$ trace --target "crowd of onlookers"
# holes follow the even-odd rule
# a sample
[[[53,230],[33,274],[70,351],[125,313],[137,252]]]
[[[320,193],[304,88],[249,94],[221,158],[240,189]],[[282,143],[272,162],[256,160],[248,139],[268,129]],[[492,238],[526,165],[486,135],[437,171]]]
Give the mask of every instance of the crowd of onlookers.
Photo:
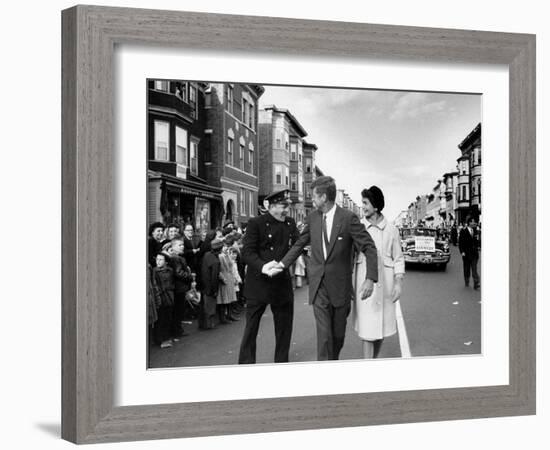
[[[148,240],[148,320],[150,335],[154,343],[162,348],[170,347],[182,337],[186,335],[185,324],[198,319],[198,328],[205,330],[213,329],[219,324],[227,324],[240,320],[240,314],[245,306],[243,291],[246,268],[241,256],[244,230],[229,222],[223,227],[197,234],[192,224],[179,225],[156,222],[149,227]],[[303,254],[292,268],[294,287],[301,287],[306,276],[306,266],[307,254]]]
[[[219,229],[207,231],[201,235],[196,233],[192,224],[184,224],[183,229],[177,224],[170,224],[166,226],[158,221],[150,226],[148,240],[148,321],[153,342],[162,348],[171,347],[175,341],[186,335],[184,325],[191,320],[198,319],[199,329],[214,329],[218,323],[225,324],[239,320],[239,314],[244,306],[242,291],[245,270],[241,258],[242,238],[244,234],[231,223]]]

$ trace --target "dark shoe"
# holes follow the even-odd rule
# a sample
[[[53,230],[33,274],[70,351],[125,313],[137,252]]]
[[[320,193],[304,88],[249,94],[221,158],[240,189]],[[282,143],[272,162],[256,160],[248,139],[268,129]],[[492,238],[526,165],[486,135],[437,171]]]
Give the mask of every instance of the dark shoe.
[[[478,284],[479,285],[474,285],[474,289],[477,290],[481,289],[480,288],[480,285]]]
[[[241,320],[239,318],[232,315],[230,315],[229,317],[228,315],[228,319],[231,321],[235,321],[234,322]]]

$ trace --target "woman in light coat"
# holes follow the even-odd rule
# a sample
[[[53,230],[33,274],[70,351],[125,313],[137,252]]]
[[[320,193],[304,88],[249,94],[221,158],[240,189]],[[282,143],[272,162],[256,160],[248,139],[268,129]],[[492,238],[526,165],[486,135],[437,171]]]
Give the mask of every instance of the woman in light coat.
[[[362,200],[365,217],[362,221],[376,245],[378,254],[378,281],[375,285],[372,295],[363,301],[358,291],[362,284],[355,282],[356,295],[353,304],[353,314],[355,329],[363,343],[363,358],[376,358],[379,354],[383,339],[396,333],[396,311],[395,302],[399,300],[402,290],[402,282],[404,274],[404,258],[402,253],[398,229],[393,225],[389,223],[381,212],[384,207],[384,197],[382,192],[376,185],[362,191]],[[364,255],[360,253],[357,258],[355,266],[354,280],[364,280],[366,271],[366,261]]]

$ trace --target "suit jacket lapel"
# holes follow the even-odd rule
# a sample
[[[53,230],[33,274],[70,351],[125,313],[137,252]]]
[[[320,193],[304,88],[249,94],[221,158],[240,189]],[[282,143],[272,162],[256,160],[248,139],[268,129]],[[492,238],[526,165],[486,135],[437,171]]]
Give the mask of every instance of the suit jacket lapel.
[[[327,250],[327,261],[333,248],[337,240],[337,237],[340,231],[342,224],[342,217],[340,213],[340,209],[337,205],[333,206],[336,208],[333,220],[329,244],[329,248]]]

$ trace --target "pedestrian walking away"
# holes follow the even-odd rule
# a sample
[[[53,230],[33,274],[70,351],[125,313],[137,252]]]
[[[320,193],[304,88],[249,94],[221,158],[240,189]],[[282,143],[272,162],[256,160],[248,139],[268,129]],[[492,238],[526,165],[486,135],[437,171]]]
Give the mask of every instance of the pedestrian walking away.
[[[465,287],[469,287],[470,273],[474,283],[474,289],[480,289],[480,279],[477,268],[479,257],[479,252],[481,245],[477,229],[477,222],[474,216],[468,216],[466,222],[467,226],[460,231],[459,240],[459,249],[462,255]]]

